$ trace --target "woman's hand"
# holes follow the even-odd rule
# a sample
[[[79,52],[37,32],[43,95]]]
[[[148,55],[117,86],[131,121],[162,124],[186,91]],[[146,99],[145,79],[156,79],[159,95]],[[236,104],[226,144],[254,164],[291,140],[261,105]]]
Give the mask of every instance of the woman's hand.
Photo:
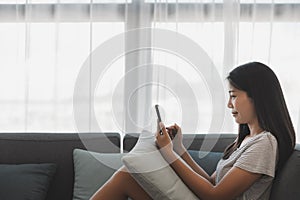
[[[165,158],[169,156],[169,155],[173,153],[173,144],[171,139],[166,129],[166,128],[162,122],[159,123],[160,130],[157,131],[156,136],[156,143],[158,147],[159,148],[161,153]],[[159,131],[161,130],[162,132]]]
[[[175,152],[179,155],[182,155],[186,150],[182,142],[183,138],[181,127],[179,126],[175,123],[174,125],[169,127],[171,129],[175,129],[177,130],[177,134],[176,135],[173,139],[172,141],[173,143],[173,148]]]

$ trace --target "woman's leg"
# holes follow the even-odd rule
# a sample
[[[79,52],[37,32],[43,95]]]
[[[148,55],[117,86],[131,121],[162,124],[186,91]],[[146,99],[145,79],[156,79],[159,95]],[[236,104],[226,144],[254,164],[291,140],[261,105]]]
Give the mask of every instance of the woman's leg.
[[[151,198],[142,188],[128,172],[126,168],[122,167],[94,194],[90,200],[125,200],[129,197],[134,200],[151,200]]]

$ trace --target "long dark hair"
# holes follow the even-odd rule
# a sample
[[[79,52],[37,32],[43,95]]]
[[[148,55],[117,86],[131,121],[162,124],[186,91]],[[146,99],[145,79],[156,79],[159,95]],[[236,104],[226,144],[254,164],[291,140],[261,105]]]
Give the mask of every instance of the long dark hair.
[[[254,104],[255,109],[260,127],[274,135],[277,140],[279,153],[279,158],[277,166],[277,169],[281,169],[282,167],[293,151],[295,144],[295,132],[293,126],[286,104],[280,84],[274,72],[267,66],[258,62],[252,62],[240,66],[231,71],[228,76],[227,79],[232,86],[247,93],[248,97],[252,99]],[[227,159],[240,145],[246,136],[251,133],[247,124],[239,124],[239,127],[237,140],[227,147],[224,152],[223,159]]]

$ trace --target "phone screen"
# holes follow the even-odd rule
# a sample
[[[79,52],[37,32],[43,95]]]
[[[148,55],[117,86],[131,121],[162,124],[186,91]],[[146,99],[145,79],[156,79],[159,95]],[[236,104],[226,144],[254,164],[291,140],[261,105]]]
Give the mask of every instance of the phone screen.
[[[157,113],[158,122],[162,122],[159,109],[159,105],[155,105],[156,115]]]
[[[172,139],[176,136],[177,132],[177,129],[173,128],[167,128],[169,127],[165,128],[168,130],[168,134],[169,134],[171,139]],[[159,109],[159,105],[156,104],[155,107],[156,112],[158,120],[158,124],[160,122],[162,122],[160,113]],[[159,131],[162,136],[162,131],[159,127],[158,125],[158,127]]]

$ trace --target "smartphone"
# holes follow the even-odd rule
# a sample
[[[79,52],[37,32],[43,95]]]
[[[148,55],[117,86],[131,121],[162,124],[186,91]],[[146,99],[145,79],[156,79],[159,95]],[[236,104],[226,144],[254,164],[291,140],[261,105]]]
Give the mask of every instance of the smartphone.
[[[171,139],[172,139],[176,136],[177,132],[177,130],[173,128],[166,127],[167,130]],[[160,113],[159,109],[159,105],[156,104],[155,107],[156,112],[158,120],[158,124],[160,122],[162,122]],[[160,128],[159,126],[161,136],[163,134],[161,129]]]
[[[159,105],[156,104],[155,107],[156,112],[158,120],[158,123],[162,122],[160,113],[159,109]],[[159,127],[159,123],[158,126],[160,130],[160,134],[162,135],[163,134],[161,128]]]
[[[162,122],[159,109],[159,105],[156,104],[155,107],[156,112],[158,120],[158,122]]]

